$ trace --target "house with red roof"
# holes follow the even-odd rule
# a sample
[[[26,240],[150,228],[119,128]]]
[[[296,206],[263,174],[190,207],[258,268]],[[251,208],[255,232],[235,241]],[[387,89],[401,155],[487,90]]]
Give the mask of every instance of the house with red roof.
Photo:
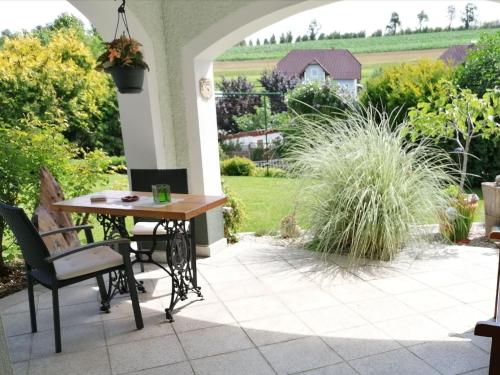
[[[277,70],[289,76],[296,76],[301,78],[303,82],[309,82],[313,81],[320,82],[325,82],[327,78],[335,82],[346,89],[355,98],[357,95],[358,84],[361,79],[361,64],[349,50],[345,49],[315,49],[313,50],[292,50],[282,59],[277,63]]]

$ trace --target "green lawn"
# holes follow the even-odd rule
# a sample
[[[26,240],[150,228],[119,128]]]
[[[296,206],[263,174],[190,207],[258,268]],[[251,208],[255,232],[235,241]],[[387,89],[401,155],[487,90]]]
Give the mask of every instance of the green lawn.
[[[481,33],[493,33],[498,31],[498,29],[484,29],[480,30],[472,30],[450,31],[416,34],[363,38],[343,39],[310,41],[306,42],[265,45],[257,46],[239,46],[229,49],[218,58],[219,61],[252,60],[271,59],[280,59],[293,49],[314,49],[337,48],[347,48],[353,53],[389,52],[390,51],[417,50],[439,48],[446,48],[452,45],[459,44],[466,44],[473,40],[479,39]]]
[[[242,200],[245,206],[246,217],[245,221],[240,230],[244,232],[255,232],[262,234],[278,231],[281,219],[290,213],[293,209],[299,193],[299,187],[296,179],[261,177],[243,177],[223,176],[224,182],[237,197]],[[111,175],[107,185],[96,188],[96,190],[111,189],[128,189],[127,175]],[[480,187],[476,188],[472,191],[480,196],[481,200],[475,217],[475,221],[484,221],[484,204]],[[99,225],[95,225],[96,239],[102,239],[102,230]],[[304,228],[305,224],[299,220],[299,224]],[[132,221],[130,218],[126,224],[131,225]]]

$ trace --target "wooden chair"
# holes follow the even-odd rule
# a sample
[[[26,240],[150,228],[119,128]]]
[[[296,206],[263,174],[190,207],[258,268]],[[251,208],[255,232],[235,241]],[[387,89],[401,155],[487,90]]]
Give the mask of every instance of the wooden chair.
[[[61,339],[58,292],[60,288],[92,278],[97,278],[102,300],[107,300],[105,289],[103,275],[110,272],[119,270],[124,271],[127,277],[129,290],[137,329],[143,329],[143,322],[130,257],[130,241],[126,239],[117,239],[87,244],[50,254],[42,237],[74,231],[74,228],[62,228],[48,233],[39,233],[21,208],[13,207],[0,202],[0,213],[11,229],[21,249],[25,261],[28,284],[28,290],[31,327],[33,333],[37,331],[36,313],[35,309],[33,285],[35,280],[52,291],[53,313],[55,341],[55,352],[61,352]],[[114,251],[111,246],[117,247],[118,251]]]

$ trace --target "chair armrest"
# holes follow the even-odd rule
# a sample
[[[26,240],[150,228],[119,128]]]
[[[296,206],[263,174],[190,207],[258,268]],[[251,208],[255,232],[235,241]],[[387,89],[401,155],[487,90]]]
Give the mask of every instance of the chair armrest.
[[[57,260],[65,257],[71,255],[75,254],[82,251],[101,246],[110,246],[115,245],[126,244],[130,243],[130,240],[125,238],[121,238],[119,239],[107,240],[93,243],[66,250],[67,251],[45,258],[48,263],[52,263]]]
[[[43,237],[60,233],[64,233],[70,231],[78,231],[88,229],[92,229],[94,225],[86,224],[88,225],[84,225],[69,227],[62,228],[50,231],[44,232],[39,233],[41,237]]]

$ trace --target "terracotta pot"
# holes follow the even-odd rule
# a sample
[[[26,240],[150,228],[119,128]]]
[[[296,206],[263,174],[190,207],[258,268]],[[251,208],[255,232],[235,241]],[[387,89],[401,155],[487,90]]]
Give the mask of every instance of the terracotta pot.
[[[142,88],[144,79],[144,72],[146,70],[142,67],[134,67],[117,66],[106,69],[106,72],[110,73],[120,93],[138,93],[142,92]]]

